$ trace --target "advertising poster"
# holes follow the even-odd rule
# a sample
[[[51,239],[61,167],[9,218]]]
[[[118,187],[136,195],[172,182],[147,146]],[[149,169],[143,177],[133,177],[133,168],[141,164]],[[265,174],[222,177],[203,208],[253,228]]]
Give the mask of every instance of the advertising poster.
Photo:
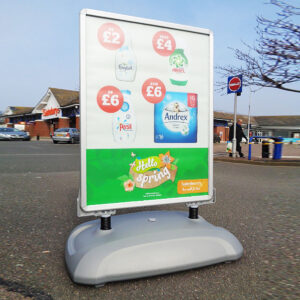
[[[80,28],[81,70],[80,98],[81,108],[81,208],[85,211],[90,211],[184,202],[207,201],[212,197],[212,35],[209,30],[195,28],[89,10],[83,10],[81,14]]]

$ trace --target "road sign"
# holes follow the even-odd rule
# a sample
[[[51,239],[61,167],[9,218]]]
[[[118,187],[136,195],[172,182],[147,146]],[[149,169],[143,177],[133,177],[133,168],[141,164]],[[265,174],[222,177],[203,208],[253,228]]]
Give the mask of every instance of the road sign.
[[[232,76],[228,77],[227,93],[241,93],[242,91],[242,75],[238,75],[236,76]]]
[[[212,81],[213,68],[212,59],[212,34],[209,30],[89,10],[81,13],[80,30],[80,78],[81,132],[81,176],[80,209],[85,213],[131,207],[187,202],[209,203],[213,197],[212,136],[213,132]]]
[[[232,150],[232,155],[235,159],[236,155],[236,122],[237,102],[237,97],[242,91],[242,75],[238,75],[236,76],[232,76],[228,77],[227,91],[228,95],[230,93],[234,93],[234,133],[232,141],[233,145]]]

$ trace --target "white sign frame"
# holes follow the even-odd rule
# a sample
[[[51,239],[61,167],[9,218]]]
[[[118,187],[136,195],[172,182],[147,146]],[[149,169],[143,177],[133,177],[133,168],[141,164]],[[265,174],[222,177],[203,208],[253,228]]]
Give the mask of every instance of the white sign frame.
[[[79,215],[87,215],[93,212],[120,209],[123,208],[142,207],[168,204],[197,202],[199,204],[206,204],[214,202],[213,173],[213,34],[210,30],[154,20],[135,17],[88,9],[83,9],[80,13],[80,105],[81,115],[80,119],[81,137],[81,163],[80,190],[78,202]],[[86,157],[87,141],[86,128],[87,120],[86,115],[87,111],[86,106],[86,67],[85,63],[86,59],[86,53],[85,48],[86,44],[86,21],[88,17],[96,17],[105,18],[109,21],[125,21],[145,25],[151,25],[163,29],[173,29],[205,35],[209,37],[209,85],[209,109],[208,156],[208,195],[185,197],[154,200],[149,200],[129,202],[107,204],[91,205],[87,206],[86,201]]]

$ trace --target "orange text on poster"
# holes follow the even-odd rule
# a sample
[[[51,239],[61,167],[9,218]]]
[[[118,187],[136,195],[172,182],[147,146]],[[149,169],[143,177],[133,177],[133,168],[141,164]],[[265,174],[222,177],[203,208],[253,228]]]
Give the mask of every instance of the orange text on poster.
[[[208,192],[208,179],[197,179],[195,180],[180,180],[178,181],[177,190],[178,194],[182,194],[199,193]]]

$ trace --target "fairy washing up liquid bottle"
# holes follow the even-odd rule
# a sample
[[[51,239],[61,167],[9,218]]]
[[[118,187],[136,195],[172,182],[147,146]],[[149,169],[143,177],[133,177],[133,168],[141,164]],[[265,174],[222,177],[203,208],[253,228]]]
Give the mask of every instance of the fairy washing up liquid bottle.
[[[135,78],[137,66],[136,58],[134,53],[132,49],[130,41],[129,41],[127,37],[127,41],[125,41],[124,45],[117,51],[115,59],[115,69],[116,79],[122,81],[126,81],[130,82],[135,80]]]
[[[134,142],[136,134],[136,120],[135,115],[130,97],[131,97],[131,92],[128,90],[122,90],[123,98],[124,96],[124,101],[122,106],[120,110],[113,115],[113,119],[112,128],[113,133],[114,141],[118,143],[127,143]]]
[[[184,53],[184,50],[179,48],[180,49],[175,49],[173,53],[171,54],[169,58],[170,72],[170,81],[173,85],[184,86],[187,84],[188,80],[188,75],[187,71],[188,67],[188,60]]]

